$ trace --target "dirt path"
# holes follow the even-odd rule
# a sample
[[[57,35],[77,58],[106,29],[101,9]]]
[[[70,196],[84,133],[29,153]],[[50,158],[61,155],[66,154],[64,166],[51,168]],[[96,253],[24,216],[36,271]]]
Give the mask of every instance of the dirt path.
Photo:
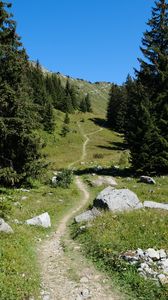
[[[90,262],[82,255],[80,246],[70,239],[66,229],[67,224],[74,215],[85,206],[89,199],[89,194],[83,182],[76,176],[76,184],[81,193],[81,199],[77,206],[70,211],[61,221],[55,233],[47,240],[38,247],[38,255],[41,268],[42,285],[41,294],[41,298],[44,300],[81,300],[85,299],[100,300],[117,300],[122,299],[121,295],[118,295],[117,292],[112,293],[109,279],[98,272]],[[96,132],[85,135],[86,139],[83,146],[81,159],[85,158],[86,152],[86,146],[90,139],[89,139],[88,135],[94,134]]]
[[[89,136],[93,135],[103,130],[103,128],[101,128],[93,132],[87,134],[86,135],[83,131],[80,125],[80,123],[77,123],[78,126],[82,136],[83,136],[85,140],[82,146],[82,153],[81,157],[77,160],[69,164],[68,168],[70,169],[76,164],[79,162],[83,161],[86,157],[87,153],[86,149],[87,145],[88,144],[90,140]]]

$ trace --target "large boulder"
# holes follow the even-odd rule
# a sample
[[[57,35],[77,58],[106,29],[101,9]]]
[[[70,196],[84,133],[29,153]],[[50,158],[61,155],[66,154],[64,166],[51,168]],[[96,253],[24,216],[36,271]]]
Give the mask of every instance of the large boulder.
[[[144,207],[149,208],[159,209],[168,210],[168,204],[164,203],[160,203],[152,201],[145,201],[144,203]]]
[[[14,232],[12,228],[11,228],[9,224],[7,224],[1,217],[0,219],[0,232],[11,233],[13,233]]]
[[[25,223],[29,225],[40,226],[46,228],[51,227],[51,223],[49,214],[46,212],[38,216],[33,217],[33,218],[26,220],[26,222]]]
[[[79,215],[74,218],[74,219],[76,223],[85,222],[89,221],[95,218],[99,215],[101,214],[99,210],[97,210],[94,206],[92,209],[82,213],[82,214]]]
[[[141,176],[140,179],[140,181],[148,184],[156,184],[155,180],[151,177],[147,176]]]
[[[110,210],[111,211],[119,212],[124,211],[130,210],[139,209],[143,207],[142,203],[140,202],[136,194],[128,189],[114,189],[111,187],[107,187],[102,192],[101,191],[97,197],[94,201],[94,206],[97,207]]]

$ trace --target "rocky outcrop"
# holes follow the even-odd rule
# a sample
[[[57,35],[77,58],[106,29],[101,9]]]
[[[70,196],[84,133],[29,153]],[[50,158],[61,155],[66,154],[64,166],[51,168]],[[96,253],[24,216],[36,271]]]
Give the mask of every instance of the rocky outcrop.
[[[34,217],[30,219],[26,220],[26,222],[25,223],[29,225],[40,226],[46,228],[51,227],[51,223],[49,214],[46,212],[42,214]]]
[[[168,204],[155,202],[153,201],[145,201],[144,203],[144,207],[149,208],[159,209],[168,210]]]
[[[107,185],[113,186],[117,186],[117,182],[116,181],[113,177],[107,176],[98,176],[97,178],[91,181],[91,185],[94,186],[101,186],[106,184]]]
[[[149,248],[146,250],[138,249],[134,251],[131,250],[121,254],[120,258],[124,259],[127,263],[137,266],[137,270],[139,274],[145,278],[149,278],[152,279],[157,280],[162,284],[168,284],[168,253],[165,249],[156,250],[153,248]]]
[[[151,177],[147,176],[141,176],[140,179],[140,181],[148,184],[156,184],[155,180]]]
[[[14,232],[12,228],[11,228],[9,224],[7,224],[1,217],[0,220],[0,232],[9,233],[7,234],[12,233]]]
[[[93,219],[101,214],[99,210],[94,207],[92,209],[82,213],[82,214],[79,215],[74,218],[76,219],[74,219],[76,223],[85,222],[89,221]]]
[[[101,192],[99,194],[95,200],[94,201],[94,206],[97,207],[106,209],[117,212],[126,211],[130,210],[139,209],[143,207],[142,203],[139,200],[136,194],[128,189],[114,189],[111,187],[107,187]]]

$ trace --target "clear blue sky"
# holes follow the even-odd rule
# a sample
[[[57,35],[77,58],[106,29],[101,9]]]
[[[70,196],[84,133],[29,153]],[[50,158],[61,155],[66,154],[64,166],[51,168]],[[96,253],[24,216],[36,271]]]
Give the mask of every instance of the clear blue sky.
[[[124,82],[128,73],[133,74],[133,68],[138,66],[137,57],[141,56],[140,48],[142,35],[147,28],[146,23],[151,15],[151,9],[155,0],[57,0],[11,0],[13,7],[14,18],[17,22],[17,32],[21,35],[23,43],[31,60],[39,59],[42,65],[50,70],[68,75],[93,81],[108,81],[120,84]]]

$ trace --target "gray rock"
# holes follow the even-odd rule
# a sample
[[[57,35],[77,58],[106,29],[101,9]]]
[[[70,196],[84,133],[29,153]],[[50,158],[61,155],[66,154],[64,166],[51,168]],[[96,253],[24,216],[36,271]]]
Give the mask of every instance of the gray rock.
[[[152,248],[148,248],[145,252],[145,256],[146,256],[152,259],[153,261],[161,259],[160,258],[159,251],[156,251],[156,250]]]
[[[140,179],[140,181],[145,183],[152,184],[156,184],[155,180],[151,177],[147,176],[141,176]]]
[[[128,189],[114,189],[111,187],[107,187],[101,192],[100,193],[94,201],[94,206],[110,210],[111,211],[123,211],[130,210],[139,209],[143,207],[142,203],[140,202],[136,194],[131,191]]]
[[[80,279],[80,283],[88,283],[89,281],[88,277],[83,277]]]
[[[83,299],[87,299],[90,298],[90,293],[89,289],[85,288],[81,291],[81,294],[83,298]]]
[[[168,275],[168,258],[166,259],[162,259],[159,263],[159,265],[165,274]]]
[[[86,222],[91,220],[95,218],[101,214],[100,211],[99,211],[95,208],[92,209],[87,211],[79,215],[74,218],[75,222],[79,223],[82,222],[86,221]]]
[[[149,208],[159,209],[168,210],[168,204],[160,203],[152,201],[145,201],[144,203],[144,207]]]
[[[1,217],[0,220],[0,232],[9,233],[14,233],[13,229],[11,228],[9,224],[7,224]]]
[[[21,187],[20,191],[25,192],[30,192],[30,190],[22,188]]]
[[[53,176],[51,180],[52,185],[55,186],[57,185],[57,176]]]
[[[22,196],[21,199],[23,201],[27,199],[28,197],[26,196]]]
[[[98,178],[95,178],[97,179],[91,181],[91,184],[94,186],[103,186],[101,185],[106,184],[112,186],[116,186],[117,184],[117,183],[113,177],[107,176],[98,176]]]
[[[167,278],[164,274],[160,274],[157,276],[159,281],[162,285],[168,284],[168,276]]]
[[[51,227],[51,223],[49,214],[46,212],[38,216],[33,217],[33,218],[26,220],[26,222],[25,223],[29,225],[40,226],[46,228]]]
[[[166,253],[164,249],[160,249],[159,252],[160,259],[165,259],[167,257]]]
[[[142,257],[144,257],[144,251],[141,249],[139,247],[136,251],[137,256]]]

